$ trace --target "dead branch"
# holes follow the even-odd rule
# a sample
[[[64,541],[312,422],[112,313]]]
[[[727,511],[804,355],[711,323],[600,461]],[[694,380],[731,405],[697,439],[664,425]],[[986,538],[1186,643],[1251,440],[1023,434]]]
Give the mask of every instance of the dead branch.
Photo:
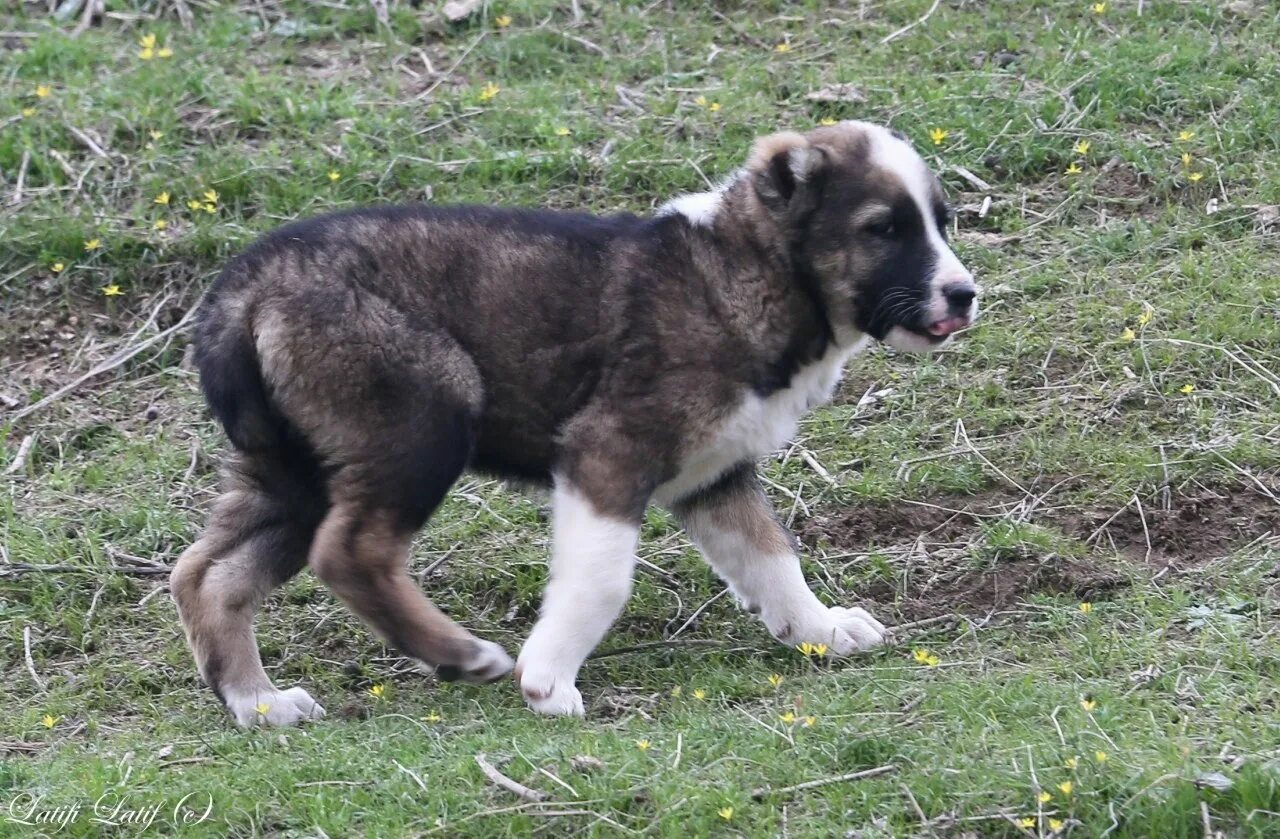
[[[897,772],[896,765],[888,764],[881,766],[829,778],[819,779],[777,789],[763,788],[757,789],[752,792],[752,799],[759,800],[770,795],[781,795],[843,782],[866,779]]]
[[[539,802],[546,800],[548,796],[544,793],[525,786],[503,774],[488,762],[484,753],[476,753],[475,759],[484,775],[495,784],[515,794],[519,797],[528,801]]]

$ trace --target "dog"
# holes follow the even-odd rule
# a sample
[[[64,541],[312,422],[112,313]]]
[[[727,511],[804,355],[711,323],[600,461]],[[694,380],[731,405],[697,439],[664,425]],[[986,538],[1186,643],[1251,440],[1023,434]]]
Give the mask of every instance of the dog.
[[[206,530],[176,563],[170,586],[201,676],[241,726],[290,724],[323,716],[325,710],[301,687],[277,690],[263,669],[253,631],[254,614],[268,593],[306,566],[393,647],[447,679],[489,683],[513,671],[528,706],[542,714],[583,715],[576,674],[629,598],[641,519],[649,502],[667,506],[740,601],[783,644],[821,644],[841,657],[883,643],[886,628],[864,609],[825,605],[803,578],[795,540],[775,518],[755,472],[755,461],[787,442],[803,413],[830,398],[848,359],[875,339],[905,351],[936,350],[977,317],[977,285],[947,243],[948,209],[938,180],[902,135],[869,123],[848,121],[802,133],[782,132],[757,140],[744,166],[714,191],[675,198],[650,216],[609,216],[486,207],[393,206],[338,213],[287,225],[264,237],[225,267],[198,309],[193,348],[205,398],[234,446]],[[466,468],[551,485],[553,553],[539,616],[516,662],[497,644],[475,637],[431,605],[406,570],[411,540]]]

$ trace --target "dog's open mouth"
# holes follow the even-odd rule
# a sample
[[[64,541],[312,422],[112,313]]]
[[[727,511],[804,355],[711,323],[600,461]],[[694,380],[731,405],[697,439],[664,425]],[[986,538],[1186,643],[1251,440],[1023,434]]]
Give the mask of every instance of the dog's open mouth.
[[[929,335],[938,338],[944,338],[970,325],[971,321],[967,316],[950,316],[934,322],[927,326],[927,331]]]
[[[966,316],[950,316],[928,323],[927,325],[906,327],[911,331],[935,343],[940,343],[956,332],[966,328],[972,324],[972,320]]]

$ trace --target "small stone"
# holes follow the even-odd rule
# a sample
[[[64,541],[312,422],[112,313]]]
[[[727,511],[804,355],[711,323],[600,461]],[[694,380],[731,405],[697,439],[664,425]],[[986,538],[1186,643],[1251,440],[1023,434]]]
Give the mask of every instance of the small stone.
[[[596,757],[587,755],[578,755],[571,758],[571,766],[575,771],[584,772],[596,772],[604,769],[604,763]]]

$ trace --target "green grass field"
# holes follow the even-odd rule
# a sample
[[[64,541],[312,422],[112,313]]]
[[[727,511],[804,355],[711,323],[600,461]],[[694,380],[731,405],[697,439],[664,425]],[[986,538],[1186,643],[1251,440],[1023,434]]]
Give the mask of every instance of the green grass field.
[[[178,834],[236,836],[1280,836],[1280,210],[1280,16],[1270,1],[977,2],[707,3],[497,0],[453,24],[432,4],[393,4],[385,26],[366,2],[107,0],[107,15],[76,36],[40,3],[14,1],[0,15],[0,765],[0,836]],[[260,233],[297,216],[386,201],[484,202],[642,212],[731,171],[756,135],[845,117],[887,122],[907,133],[941,174],[958,210],[957,249],[988,289],[981,324],[942,354],[924,359],[877,350],[853,363],[835,403],[809,417],[794,444],[763,467],[781,513],[806,543],[808,574],[828,603],[862,604],[899,629],[894,646],[848,662],[822,662],[778,645],[735,605],[663,511],[649,512],[633,602],[583,674],[586,721],[534,717],[511,682],[482,687],[436,684],[386,648],[305,573],[271,600],[258,623],[267,668],[280,685],[302,684],[330,709],[329,719],[301,729],[239,732],[197,678],[165,587],[164,570],[193,539],[213,495],[224,439],[202,407],[181,324],[223,261]],[[535,617],[549,542],[543,502],[486,479],[465,478],[416,544],[413,565],[434,601],[465,625],[515,652]],[[526,801],[485,778],[476,754],[546,798]],[[62,825],[27,823],[79,804]]]

